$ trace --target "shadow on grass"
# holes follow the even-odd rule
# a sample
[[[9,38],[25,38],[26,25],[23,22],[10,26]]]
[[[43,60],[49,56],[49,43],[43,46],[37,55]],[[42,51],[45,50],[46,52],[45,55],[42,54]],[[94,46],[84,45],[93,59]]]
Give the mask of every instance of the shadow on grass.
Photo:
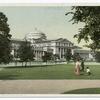
[[[18,75],[0,75],[0,80],[12,80],[16,79],[17,76],[18,78]]]
[[[61,93],[64,94],[100,94],[100,88],[83,88],[85,89],[80,89],[72,90],[67,92]]]
[[[32,66],[27,65],[29,66],[14,66],[4,67],[7,68],[30,68],[35,67],[33,68],[38,67],[44,67],[55,66],[53,65],[30,65]],[[2,66],[1,68],[3,68]]]

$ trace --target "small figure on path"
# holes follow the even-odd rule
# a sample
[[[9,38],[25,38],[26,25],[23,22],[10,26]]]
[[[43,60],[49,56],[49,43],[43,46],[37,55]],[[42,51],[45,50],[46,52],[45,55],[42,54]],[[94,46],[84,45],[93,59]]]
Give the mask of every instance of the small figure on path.
[[[78,58],[75,65],[75,73],[76,75],[80,75],[80,64],[81,66],[80,61]]]
[[[86,72],[89,76],[91,73],[89,67],[86,68]]]
[[[84,59],[82,59],[81,62],[81,71],[84,71]]]

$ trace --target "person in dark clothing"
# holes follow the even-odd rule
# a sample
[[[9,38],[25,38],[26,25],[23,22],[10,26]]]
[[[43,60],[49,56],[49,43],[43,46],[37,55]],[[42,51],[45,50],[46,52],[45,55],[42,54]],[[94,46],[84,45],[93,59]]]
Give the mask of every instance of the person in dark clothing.
[[[84,59],[82,59],[81,62],[81,71],[84,71]]]

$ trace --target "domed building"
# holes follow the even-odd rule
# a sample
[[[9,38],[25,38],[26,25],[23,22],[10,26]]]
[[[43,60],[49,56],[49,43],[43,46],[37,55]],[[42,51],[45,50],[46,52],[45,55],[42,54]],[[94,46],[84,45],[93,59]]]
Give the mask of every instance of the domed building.
[[[34,31],[29,33],[25,35],[25,38],[26,40],[32,42],[30,43],[34,43],[38,41],[43,41],[47,39],[46,35],[42,32],[38,30],[37,29],[36,27]]]
[[[30,42],[33,48],[35,56],[35,60],[43,60],[41,59],[44,54],[43,45],[42,47],[40,43],[47,40],[47,38],[45,34],[45,33],[42,32],[38,30],[37,29],[36,27],[34,31],[29,33],[25,35],[25,39]]]
[[[83,58],[90,59],[90,57],[92,58],[90,54],[91,53],[85,50],[83,52],[83,49],[75,47],[75,46],[72,42],[65,38],[51,39],[53,40],[47,39],[46,34],[40,31],[35,28],[35,29],[34,31],[29,33],[25,35],[25,37],[23,41],[21,40],[12,40],[12,48],[13,46],[12,50],[13,48],[12,54],[16,54],[16,52],[14,50],[18,48],[20,44],[20,42],[24,42],[26,39],[30,44],[31,42],[32,49],[33,47],[33,52],[35,55],[35,60],[40,61],[42,60],[42,56],[46,53],[44,52],[50,52],[54,55],[58,55],[59,56],[59,60],[64,61],[66,60],[64,54],[65,56],[65,54],[67,50],[67,49],[71,49],[72,54],[77,53],[79,53],[82,57]],[[77,50],[80,49],[82,50]]]
[[[52,40],[47,40],[47,38],[45,34],[45,33],[42,32],[38,30],[37,29],[36,27],[34,31],[29,33],[25,35],[25,39],[30,42],[31,42],[31,44],[33,47],[34,52],[35,56],[36,61],[37,60],[41,60],[43,55],[44,55],[45,50],[47,52],[53,52],[51,53],[59,55],[59,58],[63,60],[65,59],[63,55],[64,55],[67,49],[72,47],[73,45],[73,43],[72,43],[66,39],[61,38]]]

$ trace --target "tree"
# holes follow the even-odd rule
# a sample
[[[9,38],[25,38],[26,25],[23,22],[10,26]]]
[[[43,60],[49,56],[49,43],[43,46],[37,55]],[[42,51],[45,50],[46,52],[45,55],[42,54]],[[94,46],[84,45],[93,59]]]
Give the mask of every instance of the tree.
[[[43,40],[47,40],[47,36],[43,33],[40,34],[40,39]]]
[[[11,45],[10,41],[11,37],[11,34],[9,34],[10,30],[8,23],[7,24],[8,18],[7,19],[6,15],[4,15],[1,11],[0,14],[0,65],[2,63],[6,64],[10,62],[11,61],[11,57],[12,57],[10,53],[11,51]]]
[[[18,53],[20,60],[22,63],[22,65],[24,61],[25,62],[25,66],[27,66],[27,62],[30,61],[30,62],[33,61],[35,56],[33,52],[32,45],[31,47],[30,42],[24,41],[26,42],[22,42],[20,45],[19,50],[18,48]]]
[[[97,62],[100,62],[100,51],[97,51],[95,55],[95,58]]]
[[[65,55],[65,56],[67,63],[70,61],[72,56],[71,49],[67,49]]]
[[[76,24],[80,22],[84,23],[84,24],[83,28],[81,28],[79,29],[79,33],[74,35],[74,37],[78,39],[78,43],[80,43],[82,39],[86,41],[87,42],[89,42],[91,39],[92,43],[91,43],[86,47],[88,47],[95,51],[96,49],[100,49],[100,6],[75,6],[77,7],[72,7],[72,12],[65,13],[67,14],[65,15],[72,14],[72,19],[69,21],[73,21],[73,24]]]
[[[81,60],[82,59],[79,53],[74,53],[72,56],[74,62],[76,62],[77,59]]]
[[[54,54],[53,56],[53,60],[55,61],[55,64],[57,60],[60,59],[59,55],[58,54]]]
[[[50,52],[46,52],[45,50],[44,55],[45,56],[42,56],[43,63],[44,62],[46,62],[52,60],[52,57],[54,55]]]

